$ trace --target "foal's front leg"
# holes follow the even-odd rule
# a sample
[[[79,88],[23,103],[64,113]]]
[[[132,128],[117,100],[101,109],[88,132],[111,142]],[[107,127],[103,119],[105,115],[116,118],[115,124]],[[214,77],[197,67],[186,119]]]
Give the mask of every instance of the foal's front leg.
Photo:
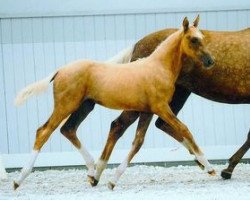
[[[145,135],[149,125],[152,119],[153,115],[152,113],[140,113],[140,116],[136,133],[133,143],[132,148],[129,153],[127,157],[125,159],[118,167],[116,171],[115,175],[112,180],[108,183],[108,186],[112,191],[122,174],[124,173],[128,165],[131,161],[132,159],[135,155],[140,149],[144,141]]]
[[[189,96],[190,96],[191,92],[177,84],[176,83],[175,88],[176,88],[171,102],[169,106],[170,106],[171,109],[175,116],[177,116],[179,112],[183,107]],[[175,139],[176,134],[174,129],[170,126],[163,120],[160,118],[158,118],[155,123],[156,127],[163,131]],[[204,168],[204,166],[196,160],[195,161],[203,170]]]
[[[105,147],[96,165],[96,171],[94,180],[91,182],[90,182],[92,186],[96,186],[98,183],[101,175],[103,171],[106,167],[107,163],[109,159],[113,149],[115,145],[119,139],[130,125],[135,122],[135,121],[139,116],[139,112],[131,111],[123,111],[119,117],[111,123],[111,126],[107,141],[105,145]]]
[[[185,103],[189,96],[190,96],[191,92],[180,86],[176,84],[176,88],[171,102],[170,105],[170,107],[175,116],[177,116],[179,112],[183,107]],[[163,120],[160,118],[158,118],[155,123],[156,127],[163,131],[175,139],[176,135],[175,130],[170,126]],[[203,170],[204,168],[204,166],[196,160],[195,161]]]
[[[186,126],[180,121],[178,119],[172,112],[169,106],[162,105],[162,106],[157,107],[153,112],[159,116],[161,118],[174,130],[172,134],[173,137],[187,148],[191,154],[194,154],[199,163],[204,166],[208,173],[215,176],[215,172],[206,158],[194,140],[193,136],[192,135]]]

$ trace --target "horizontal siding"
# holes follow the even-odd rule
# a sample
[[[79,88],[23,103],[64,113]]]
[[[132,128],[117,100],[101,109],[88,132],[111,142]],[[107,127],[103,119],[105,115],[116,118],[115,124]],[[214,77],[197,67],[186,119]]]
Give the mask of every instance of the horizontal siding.
[[[140,0],[128,0],[124,1],[110,0],[101,0],[97,1],[87,0],[70,0],[72,1],[64,0],[42,0],[44,1],[36,0],[23,0],[19,1],[13,0],[0,0],[0,17],[3,18],[38,17],[73,16],[112,15],[117,14],[115,15],[137,14],[158,13],[193,12],[218,11],[231,11],[248,9],[250,6],[250,2],[247,0],[237,0],[239,1],[231,0],[223,1],[211,0],[207,1],[193,0],[170,0],[166,1],[162,0],[144,0],[143,2]]]
[[[23,106],[17,109],[13,105],[13,101],[17,92],[28,84],[41,79],[55,70],[60,66],[73,60],[85,58],[99,60],[105,60],[114,55],[122,49],[134,43],[147,34],[168,27],[180,27],[183,17],[187,16],[192,20],[198,12],[175,12],[170,13],[120,14],[77,16],[22,18],[2,18],[0,22],[1,43],[0,54],[1,59],[0,66],[0,86],[4,89],[0,91],[0,110],[1,127],[0,136],[0,151],[8,155],[24,155],[30,151],[34,142],[36,129],[47,120],[53,109],[52,88],[46,94],[32,98]],[[231,105],[221,104],[209,101],[195,95],[191,95],[186,104],[178,116],[187,124],[199,144],[204,147],[233,146],[240,146],[246,138],[250,122],[250,110],[249,105]],[[120,111],[113,111],[97,106],[80,127],[78,136],[91,152],[100,152],[105,143],[111,122],[119,115]],[[201,16],[201,28],[215,30],[237,30],[249,27],[250,23],[250,7],[243,10],[215,11],[199,12]],[[154,127],[154,123],[151,123],[143,149],[173,149],[178,148],[179,144]],[[57,130],[43,149],[45,153],[68,152],[74,151],[72,146],[60,134]],[[119,141],[116,147],[116,151],[123,151],[130,148],[134,135],[136,124],[134,124]],[[14,167],[13,164],[6,165]]]

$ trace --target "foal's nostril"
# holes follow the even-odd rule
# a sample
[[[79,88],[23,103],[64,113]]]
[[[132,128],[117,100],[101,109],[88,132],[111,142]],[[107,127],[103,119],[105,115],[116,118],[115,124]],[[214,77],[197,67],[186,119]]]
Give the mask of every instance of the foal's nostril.
[[[213,65],[214,63],[214,61],[211,57],[208,61],[208,65]]]
[[[209,56],[207,55],[202,58],[204,66],[207,67],[209,67],[214,64],[214,60]]]

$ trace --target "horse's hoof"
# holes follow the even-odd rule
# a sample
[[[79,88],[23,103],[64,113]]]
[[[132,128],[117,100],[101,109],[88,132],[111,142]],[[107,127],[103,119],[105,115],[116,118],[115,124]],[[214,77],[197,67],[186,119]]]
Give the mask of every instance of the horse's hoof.
[[[202,165],[199,161],[195,159],[194,161],[196,162],[199,167],[203,170],[205,169],[204,165]]]
[[[14,180],[13,187],[15,191],[19,186],[19,184],[17,184]]]
[[[89,176],[88,174],[88,181],[91,185],[93,187],[97,185],[98,184],[98,180],[96,180],[93,176]]]
[[[216,174],[215,170],[210,170],[212,171],[208,171],[208,174],[212,176],[215,176]]]
[[[115,186],[115,184],[111,182],[108,183],[108,188],[111,190],[113,190]]]
[[[221,173],[221,177],[224,179],[231,179],[232,173],[233,172],[230,172],[226,169],[224,169]]]

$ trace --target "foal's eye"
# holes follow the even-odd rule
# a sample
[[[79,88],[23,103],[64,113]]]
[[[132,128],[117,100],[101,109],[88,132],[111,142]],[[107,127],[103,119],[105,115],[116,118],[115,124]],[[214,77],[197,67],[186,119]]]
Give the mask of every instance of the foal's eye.
[[[191,43],[194,44],[198,44],[199,41],[198,38],[191,38]]]

